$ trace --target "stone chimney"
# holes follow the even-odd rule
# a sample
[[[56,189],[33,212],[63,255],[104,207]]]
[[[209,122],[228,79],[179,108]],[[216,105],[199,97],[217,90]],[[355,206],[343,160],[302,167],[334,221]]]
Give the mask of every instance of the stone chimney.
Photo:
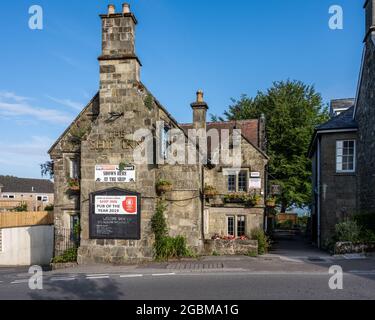
[[[364,42],[367,42],[370,38],[375,44],[375,0],[366,0],[364,6],[364,7],[366,14],[366,20],[365,37]]]
[[[209,109],[207,104],[204,100],[204,94],[202,90],[197,91],[197,97],[196,102],[192,103],[191,106],[193,110],[193,123],[194,129],[206,129],[206,122],[207,110]]]
[[[123,98],[129,91],[129,89],[136,87],[140,80],[140,74],[141,64],[135,52],[135,32],[137,21],[130,9],[130,5],[124,2],[121,12],[117,13],[114,5],[109,5],[107,14],[100,15],[102,22],[102,55],[98,58],[100,65],[100,111],[107,114],[112,112],[119,113],[123,112],[121,105],[123,105]]]

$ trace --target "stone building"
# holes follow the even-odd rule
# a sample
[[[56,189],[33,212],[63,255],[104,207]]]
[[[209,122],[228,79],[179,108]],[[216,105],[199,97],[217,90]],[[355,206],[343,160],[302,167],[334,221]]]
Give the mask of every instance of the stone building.
[[[46,207],[54,204],[54,186],[52,182],[48,180],[19,178],[11,176],[0,176],[0,211],[10,211],[22,205],[26,205],[28,211],[43,211]]]
[[[364,6],[366,17],[366,31],[356,98],[339,100],[335,102],[332,115],[337,114],[336,110],[341,114],[322,126],[317,128],[313,140],[310,150],[310,154],[313,160],[313,181],[315,185],[313,203],[313,212],[314,238],[320,246],[333,235],[335,224],[355,214],[375,214],[375,99],[374,95],[375,79],[375,0],[366,0]],[[345,111],[352,104],[351,108]]]
[[[102,53],[99,58],[100,72],[100,84],[98,92],[51,148],[49,152],[54,164],[55,182],[55,244],[57,252],[64,240],[65,230],[74,230],[79,220],[81,231],[78,263],[118,263],[152,259],[154,239],[150,224],[160,197],[167,203],[166,215],[170,236],[185,236],[189,246],[199,253],[204,251],[204,241],[216,234],[237,236],[250,234],[251,229],[263,227],[265,187],[266,183],[265,170],[268,160],[265,152],[265,124],[262,119],[243,122],[206,123],[207,104],[203,101],[203,93],[199,90],[196,101],[191,106],[193,110],[193,124],[180,125],[140,81],[141,62],[135,52],[135,28],[138,21],[125,3],[121,13],[116,13],[113,5],[109,5],[107,14],[100,15],[102,22]],[[240,168],[213,164],[210,156],[202,156],[206,161],[188,161],[175,163],[169,159],[179,154],[188,159],[188,151],[194,150],[200,156],[203,152],[198,140],[193,141],[189,134],[192,129],[205,129],[223,127],[230,133],[219,138],[227,141],[232,151],[235,131],[243,129],[239,140],[242,150]],[[258,194],[258,201],[251,206],[245,200],[241,203],[231,203],[223,196],[228,193],[245,195]],[[162,195],[157,193],[156,184],[167,181],[172,184],[171,189]],[[204,197],[204,191],[209,185],[218,190],[212,198]],[[172,149],[177,140],[183,151]],[[204,136],[206,144],[212,146],[212,140]],[[145,161],[135,159],[137,155]]]
[[[346,217],[354,214],[357,210],[357,175],[356,158],[355,154],[357,145],[358,126],[353,118],[354,106],[336,116],[334,115],[328,122],[316,128],[315,134],[310,149],[310,154],[313,164],[313,188],[312,227],[313,241],[320,246],[330,239],[335,230],[335,225]],[[344,109],[346,105],[342,105],[339,109]]]

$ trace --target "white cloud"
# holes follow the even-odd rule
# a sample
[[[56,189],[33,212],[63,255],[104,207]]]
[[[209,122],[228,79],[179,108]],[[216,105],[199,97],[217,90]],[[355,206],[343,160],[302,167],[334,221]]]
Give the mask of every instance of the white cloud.
[[[61,105],[69,107],[79,111],[81,111],[83,108],[82,104],[78,102],[73,101],[69,99],[60,99],[47,95],[45,96],[52,101],[53,101]]]
[[[24,177],[33,176],[38,177],[39,168],[41,164],[49,160],[49,157],[47,153],[53,142],[49,137],[33,136],[23,142],[19,143],[12,141],[8,143],[0,142],[0,148],[2,151],[0,155],[0,164],[2,164],[1,170],[1,174],[11,174]]]
[[[13,93],[7,92],[0,92],[0,116],[11,117],[27,117],[28,119],[33,118],[39,120],[53,123],[66,124],[70,123],[72,120],[72,116],[57,110],[38,107],[32,106],[30,103],[30,98],[19,96]]]

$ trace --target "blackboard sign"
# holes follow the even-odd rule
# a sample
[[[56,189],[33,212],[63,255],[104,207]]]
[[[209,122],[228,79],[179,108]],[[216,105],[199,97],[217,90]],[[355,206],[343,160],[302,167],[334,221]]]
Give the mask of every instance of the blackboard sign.
[[[106,190],[97,192],[90,194],[90,215],[89,222],[90,239],[102,239],[135,240],[140,240],[141,214],[141,197],[139,193],[132,192],[116,188]]]

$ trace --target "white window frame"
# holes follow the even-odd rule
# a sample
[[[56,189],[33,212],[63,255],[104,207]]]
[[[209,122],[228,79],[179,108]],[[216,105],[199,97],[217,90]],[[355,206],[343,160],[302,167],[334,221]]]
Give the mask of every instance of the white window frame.
[[[229,215],[227,216],[226,217],[226,230],[227,236],[236,236],[236,216],[234,215]],[[229,219],[232,218],[233,220],[233,233],[235,234],[231,235],[229,233]]]
[[[246,236],[247,228],[247,216],[244,214],[239,214],[235,215],[227,215],[226,218],[226,232],[227,236],[233,236],[236,238],[238,238],[239,237],[238,232],[238,226],[239,220],[240,218],[244,218],[244,222],[245,224],[244,229],[244,233]],[[232,218],[233,218],[233,233],[235,234],[231,235],[229,233],[229,219]]]
[[[235,193],[239,192],[248,193],[250,190],[249,186],[250,176],[250,170],[247,168],[240,168],[242,169],[230,170],[224,170],[223,169],[224,175],[226,175],[226,189],[228,193]],[[239,191],[239,177],[242,172],[246,172],[246,191]],[[235,176],[235,189],[234,191],[230,191],[229,188],[229,176]]]
[[[356,161],[357,147],[356,140],[354,139],[347,139],[343,140],[337,140],[336,143],[336,173],[352,173],[356,172]],[[348,170],[344,170],[343,167],[343,161],[339,162],[339,157],[341,157],[341,161],[343,159],[344,155],[343,156],[344,144],[346,142],[354,142],[353,157],[353,169]],[[342,154],[339,154],[339,151],[340,149]],[[339,169],[339,167],[341,164],[341,169]],[[339,147],[339,145],[340,144],[343,146]]]
[[[69,177],[72,179],[78,179],[79,177],[79,164],[77,159],[73,158],[69,158]]]
[[[4,199],[15,199],[16,198],[15,194],[3,194],[2,197]]]
[[[36,198],[37,201],[42,201],[40,202],[48,203],[49,201],[49,196],[45,195],[37,195]],[[41,199],[42,200],[38,200],[39,196]]]

